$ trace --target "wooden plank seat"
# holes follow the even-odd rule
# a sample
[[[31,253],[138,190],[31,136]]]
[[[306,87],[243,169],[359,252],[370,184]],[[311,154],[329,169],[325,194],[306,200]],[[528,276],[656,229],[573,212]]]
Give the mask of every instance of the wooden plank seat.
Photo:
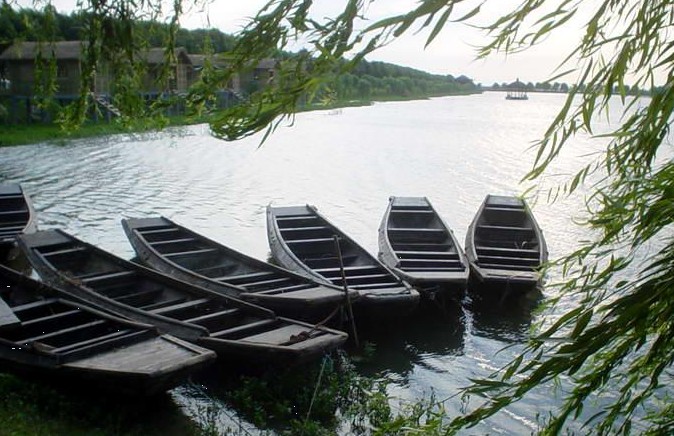
[[[56,298],[46,298],[48,299],[39,300],[17,306],[12,307],[12,311],[16,314],[20,314],[23,319],[27,318],[31,316],[31,312],[42,309],[47,306],[54,304],[58,301]]]
[[[50,324],[54,323],[55,324],[64,322],[64,319],[79,315],[83,315],[85,313],[80,310],[73,307],[72,309],[49,314],[45,316],[36,317],[32,319],[26,319],[21,322],[22,326],[27,327],[31,326],[36,325],[44,326],[44,328],[48,328]],[[0,306],[2,301],[0,300]]]
[[[40,342],[46,339],[54,340],[55,338],[63,336],[67,337],[68,336],[79,331],[96,328],[102,326],[109,321],[100,319],[97,320],[54,331],[39,334],[35,336],[24,338],[18,341],[22,343],[29,344],[32,342]]]
[[[95,353],[101,351],[115,347],[119,347],[123,345],[136,343],[142,339],[152,337],[153,333],[149,330],[139,330],[135,331],[122,330],[112,333],[56,348],[50,351],[61,356],[60,362],[64,363],[68,361],[75,360]]]
[[[270,285],[277,285],[285,283],[292,282],[291,278],[285,277],[279,277],[268,280],[251,282],[238,285],[247,289],[264,288],[268,289]]]
[[[511,256],[479,256],[478,259],[480,262],[484,262],[494,264],[502,263],[513,264],[532,265],[534,266],[539,264],[539,260],[536,258],[519,257]]]
[[[135,277],[136,275],[134,271],[115,271],[106,273],[89,275],[85,277],[77,277],[83,284],[89,285],[100,286],[104,286],[108,284],[115,284]]]
[[[427,234],[429,233],[434,234],[438,233],[443,235],[445,231],[442,229],[426,228],[410,227],[412,228],[398,227],[389,227],[388,230],[390,232],[396,232],[407,233],[409,232],[414,233]]]
[[[172,258],[172,259],[181,257],[198,255],[216,252],[217,250],[213,248],[205,248],[203,249],[197,249],[171,253],[164,253],[163,255],[168,258]]]
[[[83,255],[87,250],[83,247],[67,247],[69,248],[64,248],[48,252],[40,251],[40,253],[44,258],[48,258],[51,263],[55,258],[74,255]]]
[[[534,266],[519,265],[511,264],[500,264],[484,263],[478,261],[478,265],[483,268],[490,269],[497,269],[514,270],[529,271],[533,271],[537,268]]]
[[[460,271],[464,271],[465,269],[463,265],[460,263],[454,266],[444,266],[422,267],[406,267],[405,270],[407,272],[443,272]]]
[[[387,288],[394,292],[407,292],[407,288],[400,286],[395,286],[398,284],[394,282],[384,282],[380,283],[362,284],[357,285],[353,285],[353,288],[359,290],[371,290],[382,289]],[[340,283],[335,283],[338,284]]]
[[[513,232],[532,232],[535,230],[531,227],[520,227],[514,226],[492,225],[477,225],[478,230],[482,230],[493,231],[493,230]]]
[[[198,299],[190,300],[169,306],[154,309],[151,313],[163,315],[171,314],[182,311],[182,310],[191,309],[207,303],[211,301],[210,299],[206,298],[202,298]]]
[[[220,320],[231,316],[236,315],[241,313],[240,309],[236,308],[228,308],[224,310],[208,313],[207,313],[194,317],[183,320],[183,321],[191,323],[200,324],[209,321],[216,320]]]
[[[321,243],[334,242],[333,238],[315,238],[311,239],[306,239],[286,240],[287,245],[291,245],[310,244]]]
[[[532,255],[538,258],[539,254],[539,249],[513,248],[490,246],[479,246],[479,245],[475,247],[478,255],[483,254],[488,255],[493,254],[497,255],[502,254],[508,254],[513,253],[519,255],[519,257],[524,257],[528,255]]]
[[[160,247],[164,245],[185,243],[197,241],[197,239],[190,237],[185,237],[183,238],[171,239],[165,240],[161,240],[150,242],[148,244],[154,247]]]
[[[225,276],[218,278],[214,278],[214,280],[227,282],[228,283],[236,284],[239,286],[242,284],[251,280],[258,280],[263,278],[267,278],[275,276],[274,272],[263,271],[261,272],[253,272],[245,274]]]
[[[173,299],[158,301],[154,301],[147,304],[140,305],[136,306],[140,309],[147,311],[152,311],[166,307],[175,305],[186,301],[186,298],[182,297],[177,298]]]
[[[147,302],[154,302],[156,298],[160,296],[163,292],[165,288],[159,287],[155,287],[157,288],[146,289],[135,292],[131,292],[127,294],[119,296],[115,300],[122,303],[136,307],[140,306]]]
[[[344,269],[345,273],[353,272],[372,271],[378,271],[379,269],[378,267],[370,265],[355,265],[353,266],[346,266],[342,269]],[[330,274],[337,273],[341,274],[342,268],[340,267],[333,267],[329,268],[318,268],[313,270],[320,274],[325,275]]]
[[[244,336],[243,333],[251,334],[255,332],[255,331],[259,331],[271,326],[278,321],[274,318],[269,318],[229,328],[211,333],[210,337],[229,339],[236,339],[231,336],[237,336],[239,337]]]
[[[247,291],[256,294],[269,295],[273,295],[292,292],[311,288],[313,286],[310,284],[301,283],[303,284],[300,284],[284,287],[268,289],[258,290],[249,290]]]
[[[336,255],[334,256],[329,256],[309,258],[303,258],[302,261],[304,263],[312,269],[320,268],[339,267],[339,259]],[[353,261],[358,257],[355,255],[342,255],[342,261],[345,266]]]

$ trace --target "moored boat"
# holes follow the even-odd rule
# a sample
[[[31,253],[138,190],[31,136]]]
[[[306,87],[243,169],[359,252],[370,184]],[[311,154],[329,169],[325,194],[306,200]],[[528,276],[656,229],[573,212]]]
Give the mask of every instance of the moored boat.
[[[307,205],[291,207],[267,207],[267,229],[272,254],[279,264],[289,269],[325,283],[344,286],[343,274],[347,287],[358,291],[360,295],[358,302],[355,307],[367,311],[370,315],[391,316],[410,312],[418,305],[419,293],[398,277],[393,274],[389,269],[343,232],[318,213],[315,207]],[[338,253],[336,239],[340,248]]]
[[[33,232],[37,230],[35,212],[30,198],[24,191],[20,184],[2,184],[0,187],[0,253],[3,259],[15,244],[15,237],[20,234]]]
[[[434,298],[438,293],[459,296],[466,290],[469,273],[468,263],[462,249],[451,230],[442,219],[426,197],[391,197],[379,229],[379,259],[395,273],[410,283],[424,295]]]
[[[216,353],[168,335],[160,335],[155,327],[114,316],[75,301],[66,293],[25,276],[0,264],[0,279],[3,285],[0,291],[0,365],[17,373],[67,381],[80,386],[91,384],[95,387],[130,395],[151,395],[165,391],[181,383],[191,374],[214,360]]]
[[[198,234],[163,217],[158,218],[124,219],[122,225],[139,258],[151,267],[174,277],[223,294],[228,295],[266,307],[280,314],[306,320],[323,319],[346,301],[344,291],[334,285],[320,284],[303,276],[248,256]],[[356,291],[349,291],[354,301],[358,295]]]
[[[20,236],[19,243],[34,267],[46,282],[62,287],[81,299],[136,320],[155,325],[161,330],[215,351],[225,360],[263,364],[292,363],[316,357],[344,343],[348,335],[334,330],[277,316],[270,310],[174,279],[158,272],[124,260],[58,230],[50,230]]]
[[[488,195],[483,202],[469,227],[466,237],[466,254],[471,266],[471,271],[480,283],[531,287],[538,285],[542,278],[540,268],[547,260],[547,249],[543,234],[526,202],[520,198],[509,196]]]

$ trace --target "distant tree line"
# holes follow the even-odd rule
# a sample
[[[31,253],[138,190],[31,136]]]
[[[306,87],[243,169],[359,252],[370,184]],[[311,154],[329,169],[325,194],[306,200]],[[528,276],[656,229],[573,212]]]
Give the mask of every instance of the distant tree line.
[[[569,85],[565,83],[555,82],[551,83],[546,81],[547,82],[535,82],[521,83],[520,86],[528,92],[541,92],[564,93],[568,93],[570,89]],[[637,86],[624,85],[622,90],[625,95],[651,95],[652,93],[662,91],[662,87],[656,87],[652,89],[641,89]],[[492,86],[484,89],[487,89],[497,91],[511,89],[514,84],[504,82],[502,83],[494,82]],[[582,93],[585,92],[585,85],[580,85],[578,91]],[[616,87],[613,91],[617,94],[621,94],[621,90]]]
[[[363,59],[351,73],[339,76],[333,83],[326,84],[320,97],[338,101],[365,100],[394,97],[405,98],[426,97],[453,94],[475,93],[480,89],[466,76],[437,75],[410,68],[382,62],[368,62]],[[87,23],[86,14],[79,12],[75,12],[68,15],[59,13],[51,6],[46,6],[43,10],[25,9],[14,9],[4,0],[0,9],[0,52],[17,40],[36,41],[84,40]],[[177,32],[174,46],[186,48],[189,53],[202,54],[207,50],[214,53],[230,52],[236,43],[236,38],[215,29],[203,29],[189,30],[180,28]],[[142,33],[142,38],[125,38],[129,40],[141,41],[148,47],[160,47],[166,42],[170,25],[153,21],[139,22],[133,31]],[[120,22],[107,21],[103,24],[109,37],[114,39],[116,35],[131,31]],[[278,52],[278,58],[292,58],[293,54]]]

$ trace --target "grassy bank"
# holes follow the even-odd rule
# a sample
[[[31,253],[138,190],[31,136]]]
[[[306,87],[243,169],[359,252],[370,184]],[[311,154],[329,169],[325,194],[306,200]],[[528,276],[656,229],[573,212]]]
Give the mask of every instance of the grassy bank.
[[[30,381],[0,372],[0,435],[88,435],[102,436],[123,434],[128,435],[198,435],[201,431],[187,418],[181,414],[168,395],[156,398],[151,402],[133,401],[128,398],[122,399],[98,392],[84,393],[61,387],[57,389],[37,381]]]
[[[175,116],[158,120],[150,119],[137,120],[126,124],[116,122],[108,123],[93,123],[85,124],[76,129],[65,129],[56,124],[37,124],[3,125],[0,135],[0,147],[33,144],[42,142],[63,143],[73,139],[77,139],[124,133],[134,133],[158,130],[166,127],[196,124],[208,122],[208,118],[202,117]],[[318,110],[328,110],[341,108],[367,106],[376,102],[421,100],[439,96],[383,96],[375,99],[359,100],[337,101],[327,104],[312,104],[300,108],[299,112]],[[451,95],[466,95],[475,94],[475,91]]]

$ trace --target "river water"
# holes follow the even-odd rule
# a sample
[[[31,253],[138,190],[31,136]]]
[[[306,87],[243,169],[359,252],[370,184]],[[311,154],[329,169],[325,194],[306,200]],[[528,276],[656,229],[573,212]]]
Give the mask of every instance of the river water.
[[[265,206],[311,203],[373,254],[377,249],[377,228],[390,196],[427,196],[462,242],[471,219],[486,194],[519,194],[530,186],[519,182],[534,161],[533,142],[542,135],[566,96],[533,94],[528,101],[507,101],[500,92],[478,95],[405,102],[379,103],[372,106],[298,114],[292,125],[284,124],[260,147],[260,134],[234,143],[222,142],[210,136],[207,126],[191,126],[154,134],[124,135],[72,141],[65,145],[43,144],[0,149],[0,182],[20,182],[32,197],[42,229],[58,227],[127,259],[134,256],[120,225],[121,218],[164,215],[207,236],[264,260],[269,256],[265,225]],[[487,375],[510,360],[517,353],[536,317],[530,306],[501,311],[463,308],[395,330],[395,334],[374,334],[366,339],[376,345],[371,359],[357,367],[360,372],[389,380],[389,393],[396,398],[413,399],[435,394],[438,399],[452,397],[445,404],[450,414],[461,409],[460,398],[452,396],[472,378]],[[549,204],[545,200],[545,190],[580,168],[602,144],[579,136],[568,145],[550,172],[533,190],[542,194],[532,208],[546,237],[552,259],[571,251],[589,234],[571,220],[583,213],[581,194]],[[472,433],[530,433],[536,429],[536,415],[554,407],[557,401],[546,388],[475,429]],[[171,395],[187,415],[193,414],[194,401],[186,389],[176,389]],[[555,291],[544,289],[545,297]]]

